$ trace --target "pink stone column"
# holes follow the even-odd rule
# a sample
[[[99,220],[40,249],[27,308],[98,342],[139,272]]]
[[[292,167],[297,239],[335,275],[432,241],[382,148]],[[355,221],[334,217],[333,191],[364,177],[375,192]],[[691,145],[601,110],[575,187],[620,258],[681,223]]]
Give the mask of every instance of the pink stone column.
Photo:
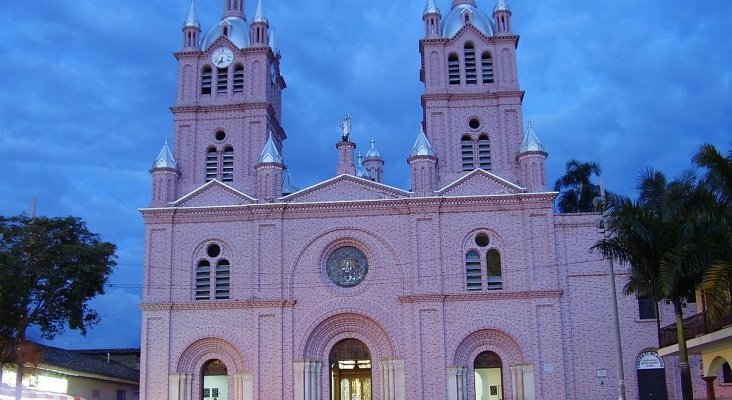
[[[356,147],[356,144],[349,141],[343,141],[336,144],[336,148],[338,149],[339,157],[336,174],[339,175],[346,174],[351,175],[355,175],[355,166],[354,162],[353,153]]]

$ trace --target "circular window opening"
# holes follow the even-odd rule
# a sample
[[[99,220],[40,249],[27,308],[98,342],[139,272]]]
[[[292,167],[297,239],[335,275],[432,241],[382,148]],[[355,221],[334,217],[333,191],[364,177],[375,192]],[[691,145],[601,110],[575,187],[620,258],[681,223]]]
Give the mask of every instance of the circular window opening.
[[[480,126],[480,121],[476,118],[474,118],[469,121],[469,127],[472,129],[478,129]]]
[[[215,135],[215,139],[218,141],[223,141],[226,137],[226,136],[225,132],[221,131],[217,131]]]
[[[368,260],[362,251],[354,247],[349,246],[345,246],[337,249],[330,254],[326,263],[326,272],[331,281],[340,287],[347,288],[353,287],[361,283],[368,273]]]
[[[476,245],[480,246],[481,247],[485,247],[489,245],[490,241],[489,236],[484,233],[480,233],[476,236],[475,241]]]
[[[214,258],[220,255],[221,251],[220,247],[216,244],[210,244],[207,249],[207,253],[209,257]]]

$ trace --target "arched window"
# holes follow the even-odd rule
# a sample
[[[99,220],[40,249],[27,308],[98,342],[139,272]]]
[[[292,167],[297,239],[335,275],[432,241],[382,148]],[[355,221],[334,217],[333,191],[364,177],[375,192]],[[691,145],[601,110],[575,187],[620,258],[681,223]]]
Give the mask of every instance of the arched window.
[[[231,264],[227,258],[223,258],[223,254],[222,247],[215,243],[212,243],[207,245],[204,253],[197,265],[196,270],[196,279],[195,300],[210,300],[212,299],[221,300],[230,299],[230,293]]]
[[[465,171],[472,171],[475,167],[474,160],[473,147],[473,143],[472,139],[468,136],[463,136],[461,140],[461,148],[462,170]]]
[[[487,232],[481,231],[471,236],[472,240],[467,246],[465,256],[466,286],[467,291],[494,290],[503,288],[501,255],[499,251],[496,247],[496,243],[500,243],[494,236]]]
[[[467,253],[465,257],[466,279],[466,286],[467,290],[482,290],[482,273],[480,255],[476,250],[472,250]]]
[[[479,354],[474,361],[475,385],[475,393],[476,399],[500,399],[504,398],[503,394],[502,373],[502,361],[499,355],[493,352],[487,351]]]
[[[224,150],[223,154],[222,163],[222,182],[229,182],[233,181],[234,171],[234,151],[232,147],[227,146]]]
[[[201,86],[201,94],[211,94],[212,82],[212,68],[208,65],[203,67],[202,73]]]
[[[488,135],[480,135],[478,142],[478,149],[479,167],[487,171],[491,171],[491,165],[490,142]]]
[[[465,64],[466,84],[476,84],[477,82],[476,60],[475,49],[473,43],[469,42],[464,45],[464,60]]]
[[[228,68],[218,68],[217,79],[217,93],[226,93],[228,88]]]
[[[487,252],[486,258],[487,264],[487,289],[491,290],[496,289],[502,289],[502,276],[501,257],[499,251],[495,249],[492,249]]]
[[[215,299],[229,299],[230,275],[230,264],[228,260],[223,259],[223,260],[218,261],[216,268],[215,275]]]
[[[218,166],[218,156],[217,152],[215,148],[209,148],[206,155],[206,160],[205,177],[206,183],[217,178]]]
[[[198,264],[196,271],[196,287],[195,300],[208,300],[210,297],[210,284],[211,266],[209,261],[205,260],[201,260]]]
[[[234,80],[233,93],[242,93],[244,90],[244,68],[242,64],[237,64],[234,69]]]
[[[491,53],[486,51],[482,55],[482,79],[483,83],[494,83],[494,77],[493,62]]]
[[[460,84],[460,72],[459,59],[458,54],[452,53],[448,56],[448,76],[450,85],[456,85]]]

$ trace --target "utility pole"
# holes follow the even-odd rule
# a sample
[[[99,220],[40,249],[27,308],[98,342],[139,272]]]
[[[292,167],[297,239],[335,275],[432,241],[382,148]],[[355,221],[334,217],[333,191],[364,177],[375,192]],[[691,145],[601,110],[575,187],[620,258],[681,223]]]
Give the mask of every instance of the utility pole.
[[[618,400],[626,400],[623,357],[622,350],[620,329],[618,307],[615,277],[613,258],[608,256],[607,261],[609,272],[610,288],[612,299],[612,309],[618,368]],[[601,193],[601,202],[603,206],[602,218],[604,238],[607,239],[611,236],[607,228],[609,223],[609,209],[603,182],[601,177],[600,185]]]

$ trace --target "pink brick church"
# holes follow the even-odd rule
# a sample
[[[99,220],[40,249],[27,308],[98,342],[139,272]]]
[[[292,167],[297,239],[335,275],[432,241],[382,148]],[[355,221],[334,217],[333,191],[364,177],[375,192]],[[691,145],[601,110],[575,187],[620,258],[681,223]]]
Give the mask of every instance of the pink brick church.
[[[403,149],[404,159],[413,170],[410,189],[383,184],[384,162],[375,143],[360,143],[366,157],[354,157],[350,117],[345,117],[333,141],[340,160],[319,184],[300,190],[294,187],[284,159],[287,134],[281,123],[282,92],[287,86],[279,68],[281,58],[260,0],[251,19],[247,17],[245,0],[225,0],[222,20],[202,31],[193,2],[183,29],[183,48],[175,54],[179,64],[176,104],[173,108],[175,139],[171,150],[167,141],[152,167],[153,195],[150,207],[143,210],[146,244],[142,335],[141,400],[201,400],[382,400],[617,399],[618,369],[612,325],[612,308],[606,262],[588,250],[600,237],[596,214],[556,215],[552,209],[556,193],[548,191],[544,164],[548,154],[530,124],[525,127],[516,62],[517,35],[511,27],[512,12],[503,0],[495,4],[477,0],[428,1],[422,17],[425,35],[419,39],[424,120],[415,122],[414,147]],[[665,373],[663,360],[657,356],[657,321],[645,314],[637,299],[619,295],[627,398],[673,399],[679,391],[674,368]],[[620,270],[618,292],[625,281]]]

